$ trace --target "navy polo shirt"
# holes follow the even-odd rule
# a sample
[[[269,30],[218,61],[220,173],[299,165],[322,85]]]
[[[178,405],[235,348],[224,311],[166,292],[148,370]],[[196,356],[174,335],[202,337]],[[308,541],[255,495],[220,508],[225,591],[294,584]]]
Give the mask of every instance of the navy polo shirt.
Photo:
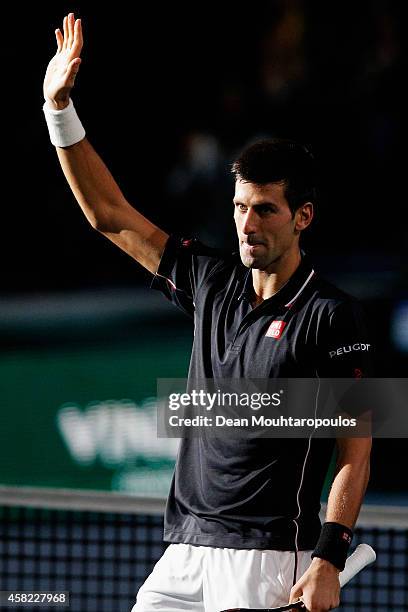
[[[231,254],[208,248],[195,239],[180,239],[170,236],[152,285],[194,319],[194,337],[189,373],[189,380],[209,378],[358,377],[368,374],[370,347],[360,305],[357,301],[319,277],[305,256],[290,279],[277,293],[253,309],[250,301],[253,294],[252,271],[243,265],[237,253]],[[328,439],[308,439],[222,438],[202,436],[181,439],[179,452],[166,510],[164,541],[223,547],[289,550],[313,549],[320,533],[320,496],[335,441]]]

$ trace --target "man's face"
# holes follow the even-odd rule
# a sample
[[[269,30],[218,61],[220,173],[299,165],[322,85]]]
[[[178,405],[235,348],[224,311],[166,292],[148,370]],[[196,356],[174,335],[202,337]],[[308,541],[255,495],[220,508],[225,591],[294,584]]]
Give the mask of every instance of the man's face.
[[[298,249],[299,233],[297,226],[298,214],[293,218],[284,194],[284,185],[279,183],[269,183],[262,186],[237,180],[235,185],[234,208],[234,218],[238,236],[241,260],[245,266],[256,269],[272,271],[275,263],[277,263],[294,249]]]

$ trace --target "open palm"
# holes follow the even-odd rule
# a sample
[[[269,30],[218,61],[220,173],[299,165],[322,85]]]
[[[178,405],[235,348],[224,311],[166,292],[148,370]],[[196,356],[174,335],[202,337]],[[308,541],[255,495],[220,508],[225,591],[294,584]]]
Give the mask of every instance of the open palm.
[[[74,85],[76,75],[78,71],[81,62],[80,55],[83,45],[82,28],[80,19],[75,20],[74,14],[71,13],[63,19],[63,35],[58,28],[55,33],[57,42],[57,52],[48,65],[43,86],[44,96],[48,103],[55,108],[63,108],[68,104],[69,100],[70,92]]]

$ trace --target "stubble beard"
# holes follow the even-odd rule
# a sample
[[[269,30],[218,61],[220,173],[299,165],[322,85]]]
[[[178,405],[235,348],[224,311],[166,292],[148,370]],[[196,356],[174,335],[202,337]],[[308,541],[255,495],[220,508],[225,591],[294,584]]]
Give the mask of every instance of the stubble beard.
[[[242,262],[245,267],[252,269],[264,269],[274,262],[270,260],[271,258],[262,255],[258,256],[252,256],[247,254],[243,252],[243,248],[241,246],[240,251],[240,257]]]

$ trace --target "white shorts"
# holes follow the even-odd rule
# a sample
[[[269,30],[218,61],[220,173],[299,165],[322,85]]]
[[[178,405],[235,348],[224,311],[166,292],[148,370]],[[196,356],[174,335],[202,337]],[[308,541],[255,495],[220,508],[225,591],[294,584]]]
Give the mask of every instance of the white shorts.
[[[284,551],[217,548],[184,544],[171,544],[154,567],[153,571],[139,590],[136,603],[130,612],[215,612],[236,607],[270,607],[282,605],[288,602],[293,581],[295,557],[294,552]],[[297,580],[305,572],[311,561],[311,551],[300,551],[298,555]]]

